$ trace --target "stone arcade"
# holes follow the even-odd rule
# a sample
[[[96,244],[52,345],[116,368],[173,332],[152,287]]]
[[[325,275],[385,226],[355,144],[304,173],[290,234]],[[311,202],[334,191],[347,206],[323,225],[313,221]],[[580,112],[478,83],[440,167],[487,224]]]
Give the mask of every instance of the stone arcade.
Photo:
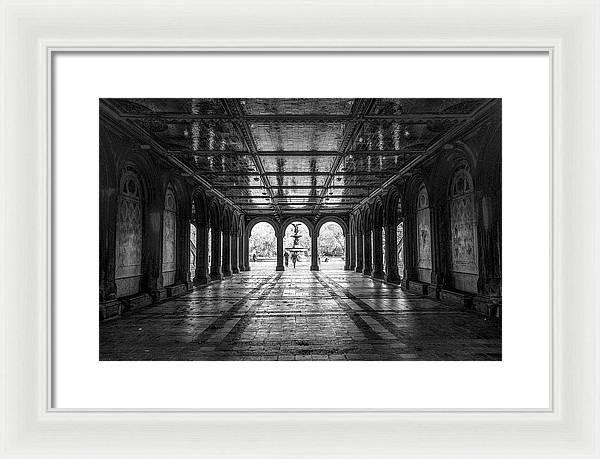
[[[348,359],[501,360],[501,131],[501,99],[101,99],[100,108],[100,358],[110,360],[165,359]],[[311,242],[310,270],[295,272],[295,280],[284,267],[284,235],[292,222],[300,222],[309,230]],[[338,222],[345,236],[344,264],[338,270],[325,268],[318,258],[319,232],[325,222]],[[275,264],[251,269],[249,239],[254,225],[265,221],[273,227],[278,244]]]

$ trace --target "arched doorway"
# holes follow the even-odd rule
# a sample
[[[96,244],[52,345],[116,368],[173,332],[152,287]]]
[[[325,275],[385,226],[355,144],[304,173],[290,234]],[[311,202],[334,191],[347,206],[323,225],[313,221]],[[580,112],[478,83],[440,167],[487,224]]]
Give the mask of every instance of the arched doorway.
[[[177,205],[172,187],[169,183],[165,196],[163,215],[163,256],[162,265],[163,285],[166,287],[174,284],[176,271],[177,235]]]
[[[251,270],[260,269],[275,269],[277,254],[277,241],[274,227],[269,223],[264,221],[256,224],[252,227],[249,239],[249,254]]]
[[[474,189],[469,167],[465,164],[456,170],[451,180],[449,193],[450,205],[451,235],[451,274],[454,288],[460,290],[477,293],[477,284],[479,273],[478,258],[477,221],[474,200]]]
[[[331,221],[323,224],[320,228],[318,238],[318,247],[319,265],[320,269],[336,269],[343,270],[345,257],[345,238],[344,231],[338,223]]]
[[[309,270],[311,263],[311,251],[312,247],[310,231],[306,224],[300,221],[293,221],[288,224],[285,229],[283,242],[284,254],[284,261],[286,252],[287,254],[288,264],[284,269],[294,269]],[[288,250],[290,248],[294,246],[294,238],[291,236],[295,233],[295,229],[294,225],[298,225],[298,235],[302,236],[298,240],[298,246],[305,249],[297,253],[297,257],[295,267],[293,261],[293,253]]]
[[[143,252],[143,220],[144,198],[143,192],[139,178],[132,168],[127,167],[123,172],[120,182],[116,231],[116,259],[115,280],[118,297],[132,295],[141,291],[141,281],[143,274],[142,256]]]

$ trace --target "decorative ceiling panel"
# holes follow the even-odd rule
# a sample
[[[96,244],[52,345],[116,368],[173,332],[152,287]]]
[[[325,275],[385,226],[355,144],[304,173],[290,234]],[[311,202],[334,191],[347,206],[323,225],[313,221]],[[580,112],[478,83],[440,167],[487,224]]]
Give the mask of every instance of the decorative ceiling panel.
[[[305,196],[319,196],[322,190],[318,188],[281,188],[273,187],[274,196],[288,197],[286,196],[292,197],[296,196],[300,197]]]
[[[304,175],[302,176],[283,176],[269,177],[270,183],[274,186],[323,186],[325,183],[326,176],[318,176]]]
[[[121,99],[104,99],[114,105],[121,113],[128,114],[166,114],[170,113],[174,114],[205,115],[225,115],[226,113],[219,99],[195,98],[186,99],[174,98],[143,98]]]
[[[416,155],[407,153],[389,154],[380,154],[374,153],[372,154],[350,155],[345,157],[338,171],[343,172],[373,172],[378,173],[398,170],[406,165]]]
[[[418,98],[416,99],[378,99],[371,110],[370,114],[385,115],[424,114],[449,114],[466,115],[471,113],[482,105],[487,99],[470,99],[450,98],[446,99],[424,98]]]
[[[409,150],[424,151],[439,138],[461,122],[460,120],[443,119],[441,120],[433,120],[426,123],[405,123],[394,121],[385,120],[365,122],[362,126],[359,133],[355,138],[351,149],[355,151],[405,151]]]
[[[318,99],[298,98],[282,99],[272,98],[268,99],[244,99],[239,102],[244,108],[244,112],[249,115],[349,115],[353,104],[353,99],[330,99],[324,98]]]
[[[230,153],[226,154],[204,154],[193,155],[187,154],[183,157],[185,163],[199,172],[209,172],[213,173],[224,172],[237,172],[245,174],[252,173],[256,173],[257,171],[254,161],[250,155],[235,155]]]
[[[266,172],[304,172],[308,173],[315,172],[328,172],[330,171],[336,157],[334,155],[302,156],[298,155],[290,156],[271,156],[259,155],[261,161]]]
[[[290,123],[282,122],[258,123],[250,124],[250,129],[258,150],[259,151],[334,151],[339,149],[340,144],[344,127],[344,123],[312,123],[300,122]]]
[[[356,186],[366,186],[375,187],[379,186],[392,176],[392,174],[385,175],[377,174],[371,174],[367,175],[337,175],[334,182],[336,186],[343,186],[347,185]]]

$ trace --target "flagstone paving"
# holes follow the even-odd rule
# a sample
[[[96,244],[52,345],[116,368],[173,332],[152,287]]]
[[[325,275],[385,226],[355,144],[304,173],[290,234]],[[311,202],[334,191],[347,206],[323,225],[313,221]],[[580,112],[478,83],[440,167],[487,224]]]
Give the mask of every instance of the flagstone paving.
[[[126,314],[117,319],[100,323],[100,360],[501,360],[501,329],[498,321],[490,320],[476,313],[429,298],[408,293],[396,286],[367,278],[358,273],[333,268],[315,272],[302,269],[277,272],[267,264],[220,282],[216,282],[181,297]]]

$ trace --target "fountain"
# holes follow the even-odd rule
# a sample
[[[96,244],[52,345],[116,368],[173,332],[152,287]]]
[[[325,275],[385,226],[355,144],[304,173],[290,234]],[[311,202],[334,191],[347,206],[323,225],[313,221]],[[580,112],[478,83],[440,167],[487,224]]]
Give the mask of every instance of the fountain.
[[[298,253],[306,251],[307,249],[299,245],[299,240],[302,236],[298,234],[298,229],[300,225],[300,223],[291,223],[294,228],[294,233],[290,236],[294,239],[292,247],[287,247],[286,250],[292,253]]]

